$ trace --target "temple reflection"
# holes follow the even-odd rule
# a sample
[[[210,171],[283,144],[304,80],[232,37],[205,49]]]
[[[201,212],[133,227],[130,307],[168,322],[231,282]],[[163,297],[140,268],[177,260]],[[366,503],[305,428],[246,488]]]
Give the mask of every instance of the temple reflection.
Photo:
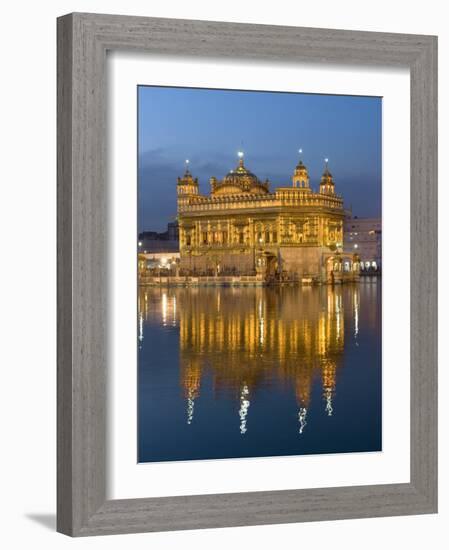
[[[298,433],[302,435],[307,425],[307,415],[311,404],[313,384],[320,384],[323,410],[329,417],[334,414],[334,401],[338,372],[342,362],[345,335],[344,307],[341,286],[312,288],[305,288],[302,293],[288,286],[273,288],[197,288],[139,288],[139,342],[143,339],[142,323],[150,320],[179,331],[180,369],[180,384],[186,403],[186,421],[189,425],[194,422],[196,401],[200,397],[202,381],[207,374],[211,378],[214,395],[224,393],[234,395],[240,432],[243,436],[250,428],[250,409],[252,397],[258,388],[268,387],[274,382],[290,388],[296,396],[298,425]],[[354,288],[346,306],[355,325],[349,329],[357,339],[360,300],[358,286]]]

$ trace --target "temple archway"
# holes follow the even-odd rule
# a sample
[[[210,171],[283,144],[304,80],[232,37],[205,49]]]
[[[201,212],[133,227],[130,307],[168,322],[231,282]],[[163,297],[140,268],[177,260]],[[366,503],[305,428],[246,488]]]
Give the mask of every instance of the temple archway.
[[[256,261],[256,271],[258,275],[262,275],[263,279],[268,281],[277,279],[278,275],[278,261],[276,256],[271,252],[267,251],[263,251],[257,256]]]

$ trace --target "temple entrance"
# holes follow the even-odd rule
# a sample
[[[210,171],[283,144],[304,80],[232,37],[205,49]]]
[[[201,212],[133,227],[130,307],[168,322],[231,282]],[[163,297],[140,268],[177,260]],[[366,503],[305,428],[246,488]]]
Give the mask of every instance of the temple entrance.
[[[277,258],[272,254],[268,255],[267,256],[267,269],[266,274],[268,278],[272,279],[276,278],[277,272],[277,264],[278,266]]]
[[[332,284],[336,282],[341,282],[341,258],[331,256],[327,259],[326,264],[326,282]]]
[[[347,281],[354,281],[358,280],[359,274],[359,263],[357,255],[344,253],[330,256],[326,259],[325,268],[325,278],[327,283],[332,284],[341,283]]]
[[[277,280],[278,276],[278,263],[277,258],[274,254],[270,252],[265,251],[260,253],[256,259],[256,273],[261,276],[267,281],[273,281]]]

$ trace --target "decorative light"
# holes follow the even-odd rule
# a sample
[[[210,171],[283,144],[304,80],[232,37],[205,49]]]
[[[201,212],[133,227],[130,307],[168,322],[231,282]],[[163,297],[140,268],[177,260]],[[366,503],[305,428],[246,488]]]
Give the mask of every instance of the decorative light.
[[[301,154],[302,154],[303,151],[301,147],[298,151],[300,155]]]
[[[194,399],[193,397],[189,397],[187,401],[187,424],[190,425],[192,424],[194,412]],[[193,391],[189,390],[189,394],[193,393],[191,392]]]
[[[300,427],[299,428],[299,434],[302,434],[306,425],[307,425],[306,419],[307,413],[307,408],[303,407],[301,407],[298,413],[298,418]]]
[[[237,154],[239,158],[243,158],[244,155],[243,151],[238,151],[238,152]]]
[[[325,395],[326,403],[325,409],[328,415],[328,416],[332,416],[333,412],[332,399],[332,390],[329,388],[328,387],[325,391]]]
[[[324,159],[326,164],[327,164],[329,160],[330,159],[326,158]]]
[[[139,248],[140,247],[142,246],[142,242],[140,240],[138,243]]]
[[[247,398],[249,394],[249,387],[245,384],[242,389],[240,395],[240,407],[239,411],[240,423],[240,434],[243,435],[247,432],[247,421],[248,411],[250,404],[250,400]]]
[[[185,162],[186,166],[187,165],[190,163],[189,159],[186,159]]]

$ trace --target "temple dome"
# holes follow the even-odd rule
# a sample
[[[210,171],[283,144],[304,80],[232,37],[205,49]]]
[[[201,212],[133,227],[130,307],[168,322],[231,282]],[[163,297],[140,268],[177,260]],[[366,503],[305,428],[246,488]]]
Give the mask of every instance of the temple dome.
[[[320,187],[320,193],[325,194],[335,194],[335,186],[332,175],[328,168],[328,162],[326,158],[325,164],[325,168],[321,178]]]
[[[178,185],[198,185],[198,178],[193,178],[193,177],[188,168],[186,168],[185,172],[182,178],[178,177],[177,182],[178,180]]]
[[[321,182],[323,183],[334,184],[332,175],[328,169],[327,167],[326,167],[322,175]]]
[[[236,169],[230,171],[221,181],[216,183],[214,194],[230,194],[253,193],[268,193],[268,179],[264,182],[260,181],[255,174],[254,174],[244,166],[243,158],[240,158],[239,163]]]

